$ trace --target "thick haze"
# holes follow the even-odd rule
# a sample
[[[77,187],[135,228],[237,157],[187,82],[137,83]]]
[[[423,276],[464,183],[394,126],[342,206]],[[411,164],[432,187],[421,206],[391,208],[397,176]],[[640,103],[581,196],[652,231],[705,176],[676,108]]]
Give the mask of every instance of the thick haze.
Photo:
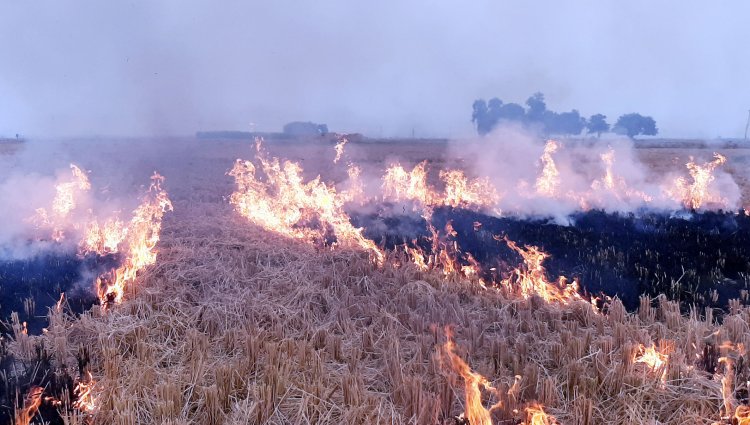
[[[545,92],[549,109],[560,111],[577,108],[586,116],[602,112],[613,122],[621,113],[636,112],[654,116],[662,136],[742,137],[750,103],[750,24],[750,2],[743,0],[710,3],[694,1],[599,1],[471,2],[326,0],[321,1],[219,2],[2,1],[0,7],[0,136],[20,133],[36,136],[192,134],[197,129],[276,130],[290,120],[310,120],[327,123],[332,131],[358,131],[373,136],[411,135],[459,137],[472,134],[471,105],[474,99],[494,97],[521,103],[534,91]]]

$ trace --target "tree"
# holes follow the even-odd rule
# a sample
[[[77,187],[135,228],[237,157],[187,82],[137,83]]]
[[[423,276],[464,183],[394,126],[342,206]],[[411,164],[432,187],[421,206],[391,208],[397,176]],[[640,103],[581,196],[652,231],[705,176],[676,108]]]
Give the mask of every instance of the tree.
[[[544,95],[540,92],[538,92],[529,97],[526,101],[526,105],[528,106],[528,110],[526,116],[527,121],[532,122],[541,122],[544,118],[546,110],[546,104],[544,99]]]
[[[586,124],[585,118],[581,117],[579,112],[575,109],[569,112],[559,113],[551,111],[546,111],[544,117],[544,126],[546,134],[571,135],[576,135],[580,134]]]
[[[637,113],[631,113],[620,116],[614,126],[614,132],[627,135],[628,137],[633,138],[637,135],[656,135],[658,131],[656,124],[653,118],[649,116],[643,116]]]
[[[486,101],[483,99],[475,100],[472,106],[473,110],[472,115],[472,121],[476,126],[478,134],[483,135],[487,134],[490,129],[486,128],[486,125],[488,113],[488,107]]]
[[[610,125],[606,121],[606,116],[602,114],[595,114],[590,117],[588,121],[586,126],[588,134],[596,133],[599,138],[602,133],[607,133],[610,129]]]

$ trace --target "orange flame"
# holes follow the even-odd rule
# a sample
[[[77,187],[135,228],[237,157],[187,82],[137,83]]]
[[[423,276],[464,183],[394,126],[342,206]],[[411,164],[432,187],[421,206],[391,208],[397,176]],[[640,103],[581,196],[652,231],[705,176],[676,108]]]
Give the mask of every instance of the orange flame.
[[[605,190],[613,194],[617,199],[637,199],[646,203],[650,202],[654,199],[645,193],[637,190],[631,189],[623,178],[615,175],[613,168],[615,160],[615,150],[611,148],[600,156],[605,166],[605,173],[602,179],[592,182],[591,187],[594,191]]]
[[[526,415],[527,417],[527,421],[523,422],[522,425],[551,425],[558,424],[557,419],[553,416],[548,414],[544,411],[543,406],[537,403],[533,403],[525,408]]]
[[[348,141],[345,137],[341,137],[338,142],[335,146],[335,150],[336,154],[333,162],[336,163],[340,160],[342,156],[344,151],[344,147]]]
[[[695,209],[700,209],[705,203],[727,204],[726,200],[717,193],[713,193],[709,190],[709,186],[715,179],[714,173],[715,169],[726,162],[726,157],[718,153],[714,153],[714,160],[701,165],[697,165],[692,157],[686,165],[693,182],[689,182],[683,177],[678,177],[674,182],[671,188],[666,189],[666,193],[674,199],[683,203],[686,208]]]
[[[443,346],[442,353],[448,359],[453,370],[461,376],[464,381],[465,401],[465,409],[464,416],[471,425],[492,425],[491,412],[496,409],[502,406],[501,400],[488,409],[483,406],[482,399],[482,388],[493,393],[497,393],[497,391],[484,376],[471,370],[470,366],[459,356],[455,352],[455,346],[450,329],[445,329],[447,340]]]
[[[97,279],[97,289],[99,298],[103,306],[122,301],[125,289],[127,284],[134,281],[138,271],[147,266],[155,263],[157,255],[156,246],[159,240],[163,217],[166,212],[172,210],[172,205],[166,193],[161,186],[164,178],[155,172],[151,178],[152,182],[147,193],[142,202],[133,212],[133,217],[128,226],[124,242],[126,243],[126,258],[121,266]]]
[[[96,407],[96,401],[92,393],[92,391],[96,383],[90,372],[86,371],[82,379],[77,379],[76,385],[74,389],[74,395],[76,396],[76,400],[73,404],[74,408],[88,414],[93,412]]]
[[[43,388],[38,386],[32,386],[29,390],[24,399],[24,405],[19,409],[20,411],[16,411],[15,418],[15,425],[29,425],[33,418],[37,413],[42,401]]]
[[[502,284],[511,289],[519,291],[522,296],[526,298],[536,295],[548,302],[556,301],[564,303],[584,299],[578,292],[578,285],[575,281],[571,284],[567,284],[562,276],[557,284],[548,281],[542,264],[549,255],[534,246],[519,247],[516,243],[507,238],[502,238],[511,249],[518,253],[524,259],[524,267],[516,269],[509,278],[503,280]]]
[[[542,173],[537,179],[535,186],[537,194],[547,197],[554,197],[556,194],[560,184],[559,172],[553,159],[552,154],[558,150],[559,146],[558,142],[549,139],[546,143],[543,153],[540,159],[543,165]]]
[[[639,351],[634,360],[637,363],[643,363],[647,365],[650,369],[655,371],[660,370],[666,365],[669,357],[667,354],[663,354],[656,350],[653,344],[647,348],[645,346],[641,345],[638,351]]]
[[[56,193],[51,206],[51,213],[44,208],[38,208],[36,211],[36,216],[32,219],[43,226],[50,226],[52,229],[52,239],[59,243],[65,237],[64,226],[63,222],[67,217],[71,211],[75,209],[77,205],[76,197],[81,193],[88,191],[91,187],[90,183],[86,174],[76,165],[70,164],[72,175],[72,179],[58,184],[55,187]]]
[[[256,177],[256,168],[253,162],[238,160],[229,174],[235,178],[237,189],[230,197],[230,201],[240,214],[262,228],[289,237],[309,241],[319,245],[329,239],[332,232],[337,244],[361,248],[373,254],[379,263],[383,261],[384,255],[374,242],[364,237],[361,229],[353,226],[343,208],[346,198],[337,193],[336,189],[321,182],[319,177],[305,183],[302,176],[302,169],[299,164],[288,161],[281,163],[278,158],[268,159],[259,151],[257,158],[266,177],[266,183]]]

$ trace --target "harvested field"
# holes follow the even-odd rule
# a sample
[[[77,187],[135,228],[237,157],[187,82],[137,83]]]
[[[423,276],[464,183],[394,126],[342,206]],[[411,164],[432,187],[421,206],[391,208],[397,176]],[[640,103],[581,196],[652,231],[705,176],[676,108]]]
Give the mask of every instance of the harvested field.
[[[84,401],[86,408],[61,409],[62,417],[52,418],[56,409],[46,399],[33,419],[17,408],[15,424],[55,420],[59,423],[132,424],[368,423],[377,424],[611,424],[746,423],[747,418],[750,342],[750,309],[735,300],[728,303],[725,315],[711,308],[686,308],[663,297],[643,298],[632,314],[616,299],[602,312],[584,298],[548,301],[538,296],[522,297],[507,288],[487,288],[475,277],[424,269],[403,259],[404,253],[389,251],[381,266],[362,250],[315,246],[266,231],[239,215],[226,200],[234,189],[232,177],[226,175],[236,157],[251,157],[252,147],[235,141],[172,140],[145,150],[141,157],[120,158],[123,147],[137,151],[138,142],[106,145],[89,167],[95,176],[116,159],[121,167],[141,175],[157,169],[163,175],[175,211],[164,216],[157,262],[141,271],[135,284],[126,289],[123,302],[104,311],[96,306],[78,317],[68,309],[50,309],[48,330],[40,335],[25,334],[16,318],[13,339],[6,348],[27,371],[42,362],[53,376],[82,376],[91,393],[71,393],[72,385],[48,384],[63,405]],[[445,143],[351,145],[348,159],[378,173],[390,157],[412,164],[428,159],[437,166],[454,162],[444,158]],[[343,180],[346,168],[331,168],[332,144],[310,152],[308,145],[269,145],[270,154],[303,162],[306,178],[322,172],[324,180]],[[686,151],[670,148],[637,151],[652,167],[682,166],[690,153],[709,159],[712,150]],[[749,155],[745,149],[722,150],[738,176]],[[131,183],[110,181],[113,192]],[[747,185],[742,184],[744,201],[748,201]],[[19,382],[25,391],[31,383]]]

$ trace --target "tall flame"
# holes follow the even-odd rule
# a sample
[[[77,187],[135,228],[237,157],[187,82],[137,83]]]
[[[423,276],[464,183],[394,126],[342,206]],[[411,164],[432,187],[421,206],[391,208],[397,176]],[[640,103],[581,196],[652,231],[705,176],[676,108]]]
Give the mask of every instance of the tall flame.
[[[53,199],[50,212],[43,208],[37,208],[34,220],[43,226],[52,228],[52,239],[58,242],[65,238],[66,217],[77,207],[77,196],[88,191],[91,187],[88,177],[84,171],[74,164],[70,164],[72,175],[70,180],[59,183],[55,186],[55,196]]]
[[[337,143],[334,148],[336,153],[334,160],[334,164],[339,162],[342,156],[344,151],[344,146],[348,143],[348,139],[344,137],[341,137]]]
[[[507,238],[502,238],[510,248],[516,252],[523,258],[524,264],[522,268],[515,269],[511,276],[504,280],[502,284],[514,291],[518,291],[524,298],[528,298],[535,294],[548,302],[555,301],[565,303],[576,300],[584,299],[578,292],[578,286],[576,281],[568,285],[562,277],[558,283],[549,282],[546,276],[545,269],[542,263],[550,256],[535,246],[520,247]]]
[[[103,306],[122,301],[126,285],[134,281],[138,271],[147,266],[155,263],[157,256],[156,245],[159,241],[163,215],[167,212],[172,210],[172,205],[165,190],[160,187],[164,179],[161,175],[154,173],[150,187],[141,204],[133,212],[133,216],[127,228],[127,234],[125,238],[126,250],[126,258],[121,266],[97,279],[97,289],[100,300]]]
[[[537,193],[542,196],[550,197],[554,197],[557,193],[560,183],[560,179],[559,172],[552,156],[559,148],[559,144],[553,140],[547,140],[541,159],[543,167],[541,174],[537,179],[535,186]]]
[[[714,159],[701,165],[696,164],[692,156],[686,165],[693,182],[689,182],[683,177],[676,178],[671,188],[665,190],[672,198],[683,203],[686,208],[694,209],[698,209],[707,203],[717,203],[724,204],[727,202],[717,193],[710,192],[710,185],[715,179],[714,173],[715,169],[726,162],[726,157],[718,153],[714,153]]]
[[[360,248],[372,253],[381,264],[385,256],[374,242],[364,237],[361,228],[354,228],[343,208],[346,198],[337,193],[336,189],[321,182],[319,177],[304,183],[301,165],[288,161],[280,162],[278,158],[267,159],[260,151],[256,156],[267,182],[261,181],[256,175],[256,166],[250,161],[237,160],[229,174],[235,178],[237,189],[230,197],[230,201],[241,215],[263,228],[293,238],[310,241],[319,245],[329,242],[333,236],[336,240],[336,244]]]
[[[450,329],[446,328],[446,341],[442,348],[442,353],[448,360],[453,370],[461,376],[464,382],[465,400],[465,407],[464,416],[471,425],[492,425],[491,412],[496,409],[502,407],[502,402],[499,401],[488,409],[484,407],[482,400],[482,389],[495,393],[498,392],[483,375],[472,371],[470,366],[459,356],[455,352],[455,346]]]

